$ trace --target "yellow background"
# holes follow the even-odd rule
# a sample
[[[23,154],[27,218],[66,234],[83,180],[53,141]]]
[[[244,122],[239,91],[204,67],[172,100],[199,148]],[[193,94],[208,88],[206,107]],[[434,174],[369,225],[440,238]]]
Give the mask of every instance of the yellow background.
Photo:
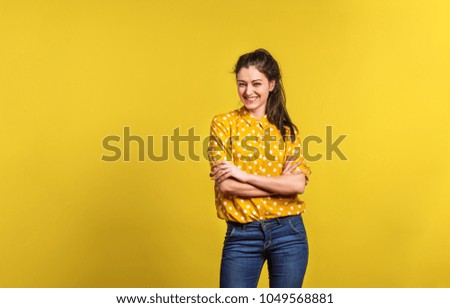
[[[130,126],[132,135],[154,136],[156,152],[161,151],[161,138],[178,127],[184,136],[192,126],[197,134],[206,138],[213,115],[240,107],[231,69],[240,54],[262,47],[268,49],[281,65],[287,95],[288,110],[304,136],[313,135],[325,139],[326,125],[333,125],[333,139],[348,134],[340,147],[349,160],[319,160],[310,163],[314,176],[303,197],[308,207],[304,217],[310,243],[310,257],[304,287],[450,287],[450,167],[450,122],[450,6],[447,1],[165,1],[88,1],[0,1],[0,141],[0,287],[217,287],[225,223],[215,216],[213,188],[207,160],[176,162],[170,145],[170,158],[167,162],[138,161],[135,142],[131,161],[103,162],[100,156],[112,154],[102,148],[102,139],[109,135],[123,136],[123,126]],[[325,153],[325,143],[310,146],[312,153]],[[264,268],[259,286],[268,287],[267,272]],[[198,155],[203,149],[198,142],[195,149]]]

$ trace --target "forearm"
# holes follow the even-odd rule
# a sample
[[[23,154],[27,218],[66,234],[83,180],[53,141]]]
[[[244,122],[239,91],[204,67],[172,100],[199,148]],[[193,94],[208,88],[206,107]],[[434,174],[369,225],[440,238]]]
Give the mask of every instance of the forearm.
[[[301,194],[304,192],[306,181],[306,176],[302,173],[297,174],[289,174],[277,176],[265,176],[255,175],[249,174],[245,181],[246,184],[250,184],[262,190],[267,191],[274,194],[289,195],[296,194]]]
[[[249,198],[256,197],[265,197],[270,196],[275,194],[265,190],[257,187],[249,183],[243,183],[234,179],[230,178],[225,180],[218,184],[217,183],[219,189],[222,193],[232,195]]]

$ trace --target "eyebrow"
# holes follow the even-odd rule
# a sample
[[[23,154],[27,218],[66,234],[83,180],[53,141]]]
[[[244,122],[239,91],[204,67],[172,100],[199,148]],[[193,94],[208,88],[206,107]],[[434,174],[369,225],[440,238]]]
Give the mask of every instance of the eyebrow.
[[[252,80],[252,82],[258,81],[262,81],[262,79],[254,79],[256,80]],[[239,82],[246,82],[243,80],[236,80]]]

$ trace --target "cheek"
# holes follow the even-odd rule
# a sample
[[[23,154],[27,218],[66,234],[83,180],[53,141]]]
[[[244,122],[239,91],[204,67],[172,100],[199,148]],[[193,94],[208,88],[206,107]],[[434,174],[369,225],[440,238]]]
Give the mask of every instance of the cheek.
[[[268,89],[264,89],[257,92],[259,93],[256,93],[260,96],[265,98],[268,97],[269,92]]]

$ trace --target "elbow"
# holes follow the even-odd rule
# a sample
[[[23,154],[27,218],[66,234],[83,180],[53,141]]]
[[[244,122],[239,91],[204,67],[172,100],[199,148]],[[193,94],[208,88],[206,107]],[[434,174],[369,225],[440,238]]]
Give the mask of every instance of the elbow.
[[[306,176],[303,174],[299,174],[299,178],[297,182],[296,180],[295,190],[296,194],[303,194],[305,192],[306,182]]]
[[[305,186],[300,184],[297,184],[295,188],[295,194],[303,194],[305,190]]]

